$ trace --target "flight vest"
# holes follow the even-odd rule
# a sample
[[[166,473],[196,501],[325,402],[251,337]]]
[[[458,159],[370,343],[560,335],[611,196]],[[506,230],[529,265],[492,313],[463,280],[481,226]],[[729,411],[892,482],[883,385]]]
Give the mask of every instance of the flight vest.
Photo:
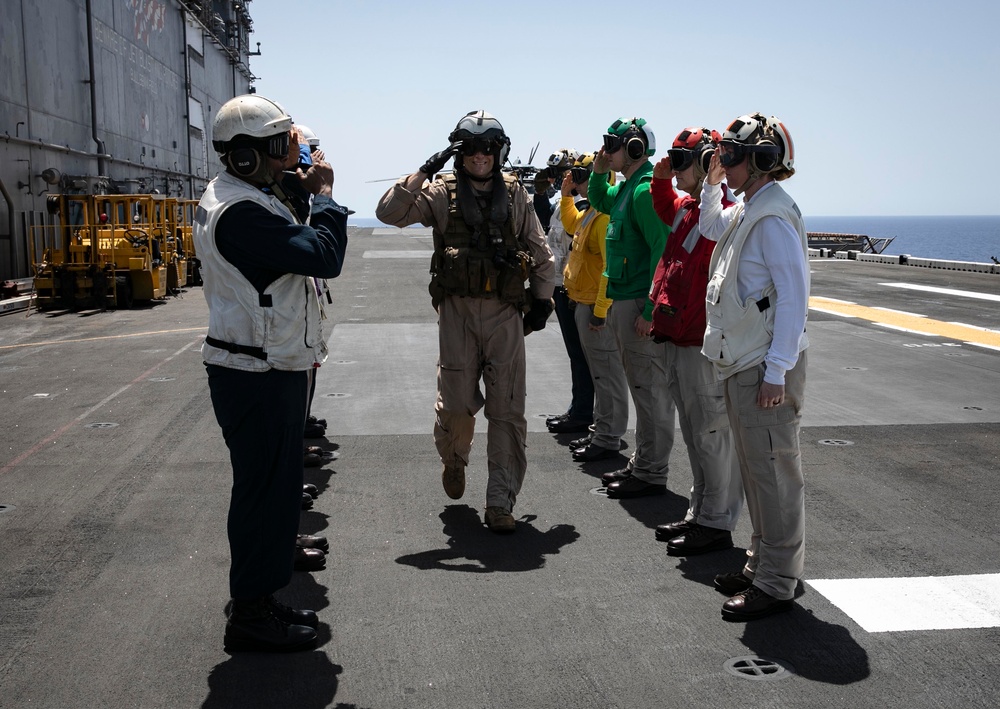
[[[465,220],[459,200],[458,175],[448,174],[440,177],[448,188],[449,202],[447,227],[442,231],[434,230],[434,253],[430,267],[431,279],[429,290],[435,305],[446,295],[486,298],[495,298],[519,307],[526,301],[525,282],[528,278],[530,259],[526,245],[521,244],[514,232],[512,212],[514,188],[519,184],[515,175],[503,174],[505,192],[508,200],[507,218],[501,225],[494,224],[489,219],[491,196],[477,195],[475,206],[484,217],[479,227],[470,227]]]
[[[676,214],[662,259],[662,270],[657,271],[657,278],[651,288],[651,293],[659,287],[653,306],[652,319],[652,336],[659,340],[667,340],[679,346],[701,345],[706,330],[706,314],[705,301],[710,261],[716,243],[701,236],[698,223],[699,209],[697,200],[688,197]]]
[[[638,173],[622,184],[609,217],[609,224],[606,235],[606,262],[604,274],[608,277],[608,293],[617,297],[643,297],[647,294],[650,283],[649,274],[651,259],[651,250],[636,222],[632,207],[635,190],[642,184],[651,181],[651,166],[648,171]]]
[[[219,254],[214,234],[220,217],[227,208],[241,201],[251,201],[294,223],[298,223],[288,208],[276,198],[223,171],[209,184],[198,206],[193,235],[204,276],[203,292],[209,307],[208,337],[202,348],[203,359],[207,363],[247,371],[265,371],[272,368],[289,371],[309,370],[326,358],[327,348],[320,329],[320,306],[316,288],[312,277],[285,273],[259,292],[236,267]]]
[[[743,202],[736,206],[732,221],[717,243],[710,264],[711,278],[706,292],[707,322],[702,352],[715,366],[720,376],[724,378],[757,365],[765,359],[773,338],[775,311],[775,290],[773,282],[760,293],[749,296],[745,302],[740,300],[737,283],[737,274],[741,251],[753,227],[764,217],[776,216],[786,221],[795,228],[800,238],[803,255],[807,258],[807,237],[799,209],[790,196],[777,184],[773,184],[754,201],[752,216],[746,217],[746,206]]]

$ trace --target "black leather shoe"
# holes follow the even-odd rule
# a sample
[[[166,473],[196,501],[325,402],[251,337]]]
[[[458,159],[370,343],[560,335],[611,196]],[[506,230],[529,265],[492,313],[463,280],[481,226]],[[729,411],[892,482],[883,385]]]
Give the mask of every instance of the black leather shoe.
[[[741,571],[717,575],[714,579],[714,586],[716,590],[728,596],[734,596],[747,590],[752,586],[752,580],[746,576]]]
[[[660,525],[655,528],[655,537],[657,541],[667,542],[679,536],[684,534],[691,529],[694,523],[686,520],[682,520]]]
[[[731,531],[694,524],[691,529],[682,535],[668,541],[668,555],[675,556],[689,556],[707,553],[714,551],[732,548],[733,544]]]
[[[587,446],[591,443],[591,436],[587,434],[587,436],[571,441],[569,445],[570,448],[575,451],[576,449],[583,448]]]
[[[304,438],[312,439],[325,437],[326,427],[318,424],[307,423],[304,428]]]
[[[325,568],[326,555],[321,549],[307,548],[296,546],[294,554],[294,569],[298,571],[316,571]]]
[[[603,483],[606,485],[624,480],[631,476],[632,472],[631,468],[624,468],[622,469],[603,474],[601,478]]]
[[[247,601],[234,601],[225,632],[224,647],[227,652],[253,651],[258,652],[293,652],[311,649],[315,646],[317,635],[315,629],[307,626],[284,622],[275,615],[266,598]]]
[[[724,603],[722,607],[722,618],[728,621],[738,622],[755,620],[769,616],[773,614],[790,610],[793,604],[793,600],[780,600],[768,594],[756,586],[751,586],[750,588],[734,596]]]
[[[296,542],[296,546],[309,549],[318,549],[326,553],[329,548],[328,540],[324,537],[316,535],[297,535]]]
[[[570,417],[568,413],[562,413],[564,414],[551,415],[546,417],[546,425],[549,426],[559,421],[562,421]]]
[[[316,485],[307,483],[303,485],[303,493],[307,494],[314,498],[318,496],[319,490]]]
[[[574,450],[572,454],[573,460],[581,462],[591,462],[617,456],[619,451],[601,447],[593,444],[589,444],[584,447]]]
[[[630,476],[624,480],[612,483],[607,486],[607,493],[609,498],[631,498],[644,496],[661,495],[666,493],[666,484],[652,484],[638,479],[633,476]]]
[[[548,425],[549,431],[553,433],[578,433],[588,431],[593,421],[581,419],[566,418]]]
[[[301,509],[306,510],[311,509],[313,505],[313,500],[312,496],[305,492],[302,493]]]
[[[317,628],[319,623],[317,614],[313,610],[295,609],[290,607],[279,602],[271,595],[266,597],[265,601],[274,616],[283,622],[292,625],[297,625],[306,626],[312,628]]]

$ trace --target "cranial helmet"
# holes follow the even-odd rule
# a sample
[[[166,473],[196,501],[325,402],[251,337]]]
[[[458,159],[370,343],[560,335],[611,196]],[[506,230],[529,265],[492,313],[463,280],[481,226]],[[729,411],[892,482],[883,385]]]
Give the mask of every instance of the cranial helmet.
[[[604,138],[606,152],[613,153],[624,147],[627,157],[631,160],[638,160],[644,156],[649,157],[654,155],[656,150],[655,135],[644,119],[636,117],[628,118],[622,117],[615,121],[608,129],[607,134]]]
[[[596,156],[595,153],[585,153],[578,156],[571,169],[571,176],[574,183],[579,184],[585,181],[589,178],[589,174],[593,171],[593,163]],[[615,184],[615,174],[612,170],[608,176],[609,184]]]
[[[245,180],[252,182],[267,181],[267,162],[263,155],[279,160],[288,157],[292,119],[278,103],[254,94],[247,94],[231,99],[221,106],[214,119],[212,141],[214,149],[222,155],[222,159],[232,173]]]
[[[307,126],[302,124],[296,124],[296,126],[304,136],[310,148],[318,147],[320,144],[320,140],[313,130]]]
[[[724,167],[738,164],[749,156],[750,173],[765,174],[775,171],[780,167],[793,172],[794,150],[790,134],[778,118],[774,117],[766,118],[760,112],[741,116],[732,122],[722,136],[721,144],[730,148],[727,154],[723,155],[721,161]]]
[[[450,142],[455,143],[473,142],[486,148],[495,156],[494,171],[499,171],[506,160],[510,149],[510,141],[499,121],[493,116],[483,110],[469,112],[460,120],[448,138]],[[461,165],[461,161],[456,159],[456,167]]]
[[[672,169],[679,172],[684,170],[693,164],[695,168],[695,174],[698,179],[702,179],[706,176],[710,160],[716,144],[721,138],[718,132],[701,127],[687,127],[676,136],[668,153]]]
[[[279,104],[256,94],[248,94],[235,97],[221,106],[216,114],[213,124],[213,146],[217,152],[225,154],[236,143],[245,144],[256,143],[265,146],[269,155],[276,158],[287,154],[287,135],[292,125],[292,119]],[[283,150],[272,144],[273,138],[286,137],[285,146]]]
[[[573,149],[563,148],[553,153],[547,160],[547,166],[554,170],[563,171],[572,167],[579,157],[579,153]]]

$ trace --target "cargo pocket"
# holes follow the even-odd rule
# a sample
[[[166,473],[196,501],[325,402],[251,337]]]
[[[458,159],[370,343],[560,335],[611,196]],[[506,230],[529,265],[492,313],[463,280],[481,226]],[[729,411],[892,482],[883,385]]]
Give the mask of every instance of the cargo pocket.
[[[695,389],[701,410],[699,430],[695,431],[696,434],[704,434],[720,430],[726,430],[730,427],[725,400],[725,381],[719,381],[700,386]]]

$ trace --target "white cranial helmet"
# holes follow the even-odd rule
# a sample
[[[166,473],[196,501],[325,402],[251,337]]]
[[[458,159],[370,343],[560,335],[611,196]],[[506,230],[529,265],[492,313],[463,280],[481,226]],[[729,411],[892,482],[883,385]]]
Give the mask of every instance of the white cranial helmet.
[[[309,146],[311,147],[318,147],[320,144],[320,140],[313,130],[307,126],[302,124],[295,124],[298,129],[305,137]]]
[[[220,107],[214,119],[212,140],[214,149],[220,153],[227,153],[231,143],[238,138],[243,138],[236,142],[257,143],[272,143],[271,138],[287,135],[292,126],[292,120],[282,107],[273,101],[255,94],[246,94],[231,99]],[[274,145],[274,152],[278,152],[278,148]],[[271,156],[280,158],[280,154]],[[268,152],[273,153],[269,147]]]

